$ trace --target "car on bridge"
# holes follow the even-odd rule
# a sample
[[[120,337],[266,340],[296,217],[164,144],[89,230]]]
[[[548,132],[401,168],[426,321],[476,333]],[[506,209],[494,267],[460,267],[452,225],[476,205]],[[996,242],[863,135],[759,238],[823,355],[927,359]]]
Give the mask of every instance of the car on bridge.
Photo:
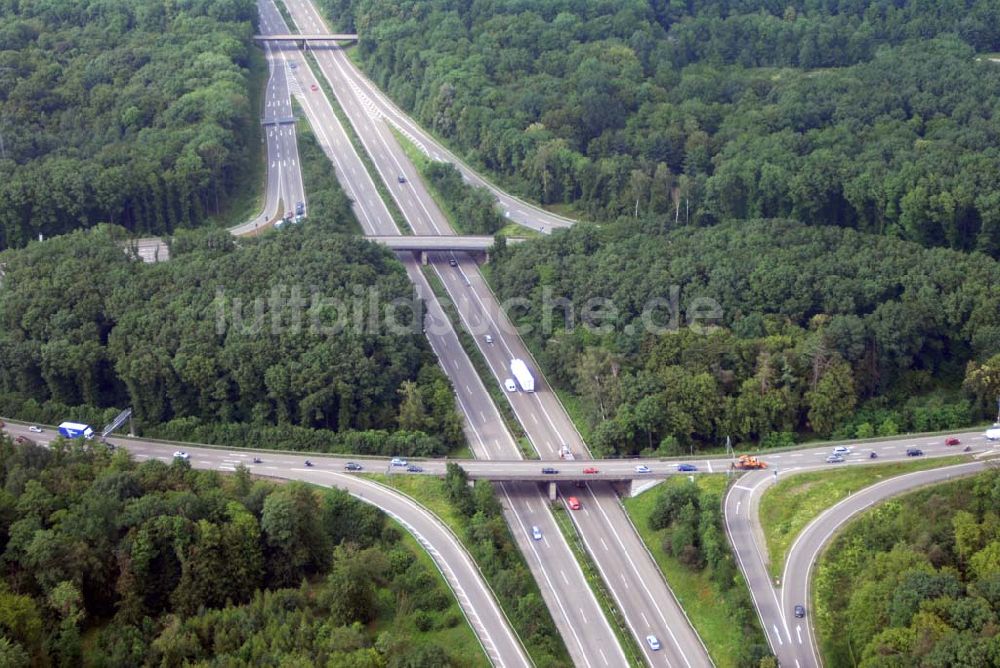
[[[350,471],[359,471],[363,470],[363,466],[357,463],[353,462],[348,462],[345,466],[345,470]]]
[[[558,470],[552,467],[546,467],[542,468],[542,474],[558,474],[559,472]]]
[[[652,471],[651,470],[648,466],[644,465],[637,465],[635,468],[635,472],[638,473],[649,473]]]
[[[581,508],[581,504],[577,497],[571,496],[567,498],[567,502],[571,510],[578,510]]]
[[[678,465],[677,470],[680,472],[693,472],[698,470],[696,465],[687,463]]]
[[[583,473],[586,474],[598,474],[600,470],[594,467],[588,467],[583,469]]]

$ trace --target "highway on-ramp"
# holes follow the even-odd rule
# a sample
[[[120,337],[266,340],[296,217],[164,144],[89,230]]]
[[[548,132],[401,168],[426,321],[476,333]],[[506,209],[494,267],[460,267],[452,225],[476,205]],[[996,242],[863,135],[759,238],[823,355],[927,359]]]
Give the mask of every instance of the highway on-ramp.
[[[808,579],[812,566],[822,547],[836,531],[856,513],[878,501],[920,485],[981,470],[984,464],[979,462],[927,470],[894,477],[853,494],[823,513],[800,533],[789,552],[780,584],[772,581],[768,567],[768,557],[758,512],[759,503],[764,491],[780,478],[800,472],[823,470],[835,471],[839,467],[896,462],[913,459],[906,454],[908,448],[918,448],[924,452],[924,457],[941,457],[964,454],[979,456],[994,454],[995,450],[980,431],[959,434],[962,446],[947,446],[943,436],[925,436],[851,445],[844,463],[826,463],[825,459],[831,452],[830,447],[793,450],[766,457],[770,469],[745,473],[731,486],[724,500],[726,530],[747,583],[769,644],[781,666],[812,667],[821,665],[809,620]],[[803,621],[793,617],[794,605],[805,605],[808,613]],[[970,447],[970,452],[964,452],[964,446]]]

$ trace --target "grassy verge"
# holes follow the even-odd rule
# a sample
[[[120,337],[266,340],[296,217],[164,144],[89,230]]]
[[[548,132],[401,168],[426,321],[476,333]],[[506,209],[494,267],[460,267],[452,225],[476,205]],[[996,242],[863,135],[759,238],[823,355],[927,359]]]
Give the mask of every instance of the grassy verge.
[[[322,74],[314,55],[310,52],[306,54],[306,59],[323,92],[327,96],[332,108],[357,154],[375,185],[380,197],[385,204],[396,226],[401,234],[410,235],[412,231],[384,182],[360,139],[325,78]]]
[[[515,628],[532,660],[539,666],[570,666],[571,660],[547,609],[542,603],[541,592],[514,540],[508,524],[500,516],[496,525],[482,518],[484,513],[480,511],[471,519],[452,503],[444,480],[422,476],[370,474],[371,479],[407,494],[432,512],[449,527],[475,559],[480,570],[495,594],[498,602]],[[523,619],[519,609],[526,599],[538,601],[539,605],[529,619]],[[483,536],[483,529],[488,526],[487,535],[477,543],[475,536]],[[495,510],[499,513],[499,504],[492,491]],[[481,491],[479,482],[476,488],[476,496],[481,498]],[[484,520],[477,526],[473,526],[478,520]]]
[[[416,561],[422,564],[427,572],[431,573],[437,582],[437,586],[449,594],[450,604],[446,609],[429,613],[432,620],[429,630],[423,631],[414,627],[410,632],[417,642],[432,643],[445,648],[456,665],[469,666],[489,666],[490,662],[473,630],[464,616],[455,596],[430,556],[402,526],[390,519],[391,523],[398,528],[402,536],[400,543],[411,553]],[[397,612],[397,599],[393,596],[380,599],[379,620],[386,620],[386,629],[390,630]]]
[[[562,506],[554,506],[553,512],[556,522],[571,548],[577,561],[580,565],[586,579],[617,638],[631,666],[645,666],[642,654],[634,637],[628,630],[624,619],[577,531],[576,527]]]
[[[751,615],[751,626],[756,629],[759,638],[748,638],[742,625],[733,621],[738,615],[734,613],[730,599],[712,579],[710,568],[696,570],[682,564],[677,557],[667,554],[662,547],[669,538],[670,529],[652,530],[649,522],[659,497],[666,485],[689,484],[686,477],[674,477],[651,491],[624,500],[624,505],[645,545],[649,549],[672,590],[708,649],[713,660],[719,668],[734,668],[739,665],[747,644],[767,645],[755,615]],[[702,475],[695,478],[700,491],[723,495],[728,481],[725,475]],[[740,581],[733,586],[749,592],[740,574],[736,571],[735,578]]]
[[[766,490],[761,498],[759,514],[765,537],[769,560],[769,569],[773,577],[781,576],[786,556],[792,542],[806,525],[828,508],[854,492],[886,479],[905,473],[945,466],[967,461],[965,457],[956,456],[897,463],[863,466],[838,467],[825,470],[792,475]]]
[[[450,320],[462,346],[502,417],[505,424],[516,440],[523,456],[530,459],[539,459],[539,455],[531,445],[520,423],[516,418],[502,388],[497,383],[489,366],[477,346],[472,336],[464,327],[454,304],[433,268],[424,266],[422,269],[443,310]]]

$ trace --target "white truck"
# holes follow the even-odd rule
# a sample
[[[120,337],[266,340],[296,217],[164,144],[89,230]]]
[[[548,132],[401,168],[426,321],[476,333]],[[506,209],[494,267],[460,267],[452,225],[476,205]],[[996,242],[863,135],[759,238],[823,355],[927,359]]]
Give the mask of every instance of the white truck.
[[[69,422],[67,421],[59,425],[58,430],[61,436],[68,439],[82,438],[89,440],[93,438],[94,434],[93,429],[88,425],[80,423]]]
[[[993,424],[993,426],[987,429],[985,433],[986,438],[991,441],[1000,440],[1000,422]]]
[[[518,358],[513,358],[510,364],[511,372],[523,391],[528,392],[534,392],[535,386],[534,379],[527,366],[524,361]]]

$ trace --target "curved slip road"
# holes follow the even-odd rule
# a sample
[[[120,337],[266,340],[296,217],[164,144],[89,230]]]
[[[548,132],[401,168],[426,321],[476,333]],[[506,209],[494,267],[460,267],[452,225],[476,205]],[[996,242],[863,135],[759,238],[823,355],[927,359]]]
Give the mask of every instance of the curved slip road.
[[[486,654],[494,665],[516,667],[533,665],[473,559],[450,530],[428,510],[405,495],[366,479],[343,473],[340,460],[309,455],[314,467],[306,468],[302,457],[289,453],[261,452],[185,446],[192,467],[232,473],[240,463],[256,474],[341,488],[362,500],[376,506],[400,522],[429,553],[451,588]],[[126,448],[136,460],[158,459],[170,463],[177,446],[122,437],[107,439],[116,446]],[[5,429],[12,437],[23,436],[45,447],[57,434],[48,428],[41,434],[31,433],[27,425],[8,422]],[[255,465],[251,459],[256,455],[263,461]]]
[[[761,495],[781,476],[853,465],[871,465],[909,460],[906,454],[907,447],[920,447],[928,458],[964,454],[961,447],[946,447],[942,435],[854,445],[843,464],[825,464],[830,448],[817,448],[781,453],[788,465],[744,474],[730,488],[724,500],[726,530],[749,589],[770,646],[782,666],[810,667],[821,665],[810,625],[794,618],[793,609],[796,604],[808,605],[808,576],[818,552],[833,533],[854,514],[879,500],[935,480],[942,480],[971,471],[981,470],[985,463],[977,462],[901,475],[876,484],[850,496],[823,513],[800,534],[789,553],[780,587],[772,581],[768,568],[768,558],[758,512]],[[963,444],[973,447],[970,455],[988,455],[996,452],[980,431],[960,434]],[[876,459],[869,458],[872,451],[880,456]]]

